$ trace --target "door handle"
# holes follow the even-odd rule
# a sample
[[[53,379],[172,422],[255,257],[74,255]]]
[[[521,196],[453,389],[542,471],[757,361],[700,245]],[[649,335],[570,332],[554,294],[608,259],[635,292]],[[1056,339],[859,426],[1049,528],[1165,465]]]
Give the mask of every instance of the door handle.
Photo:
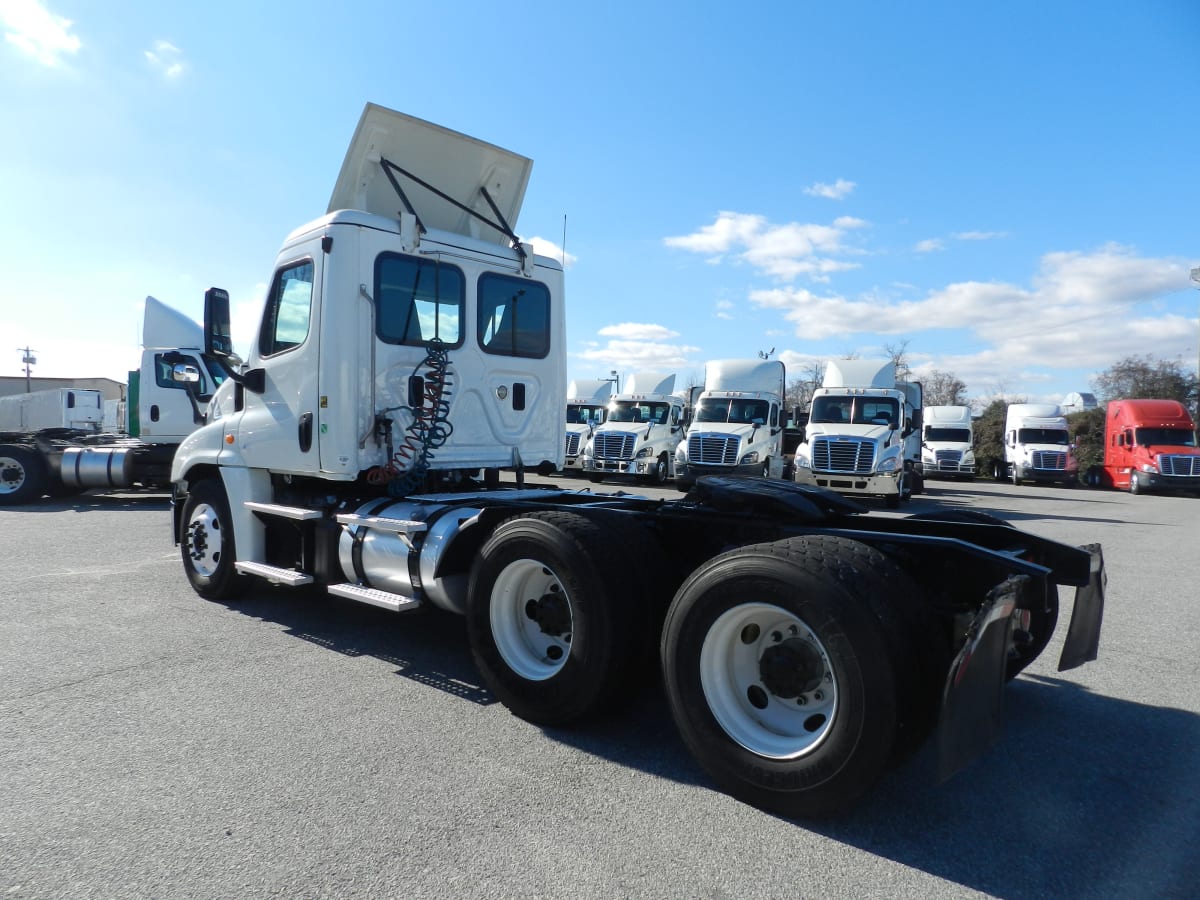
[[[312,444],[313,422],[313,414],[310,412],[305,412],[299,417],[298,432],[298,436],[299,446],[302,452],[308,452],[311,448]]]

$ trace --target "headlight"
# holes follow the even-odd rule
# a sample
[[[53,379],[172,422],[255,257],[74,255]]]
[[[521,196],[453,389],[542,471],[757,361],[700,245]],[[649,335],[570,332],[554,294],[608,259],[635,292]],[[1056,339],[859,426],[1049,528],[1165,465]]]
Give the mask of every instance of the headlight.
[[[1141,471],[1151,474],[1156,474],[1158,470],[1155,464],[1151,463],[1145,463],[1141,465]]]
[[[745,465],[758,463],[758,451],[754,451],[744,455],[740,460],[740,464]]]
[[[894,456],[882,459],[876,470],[881,473],[889,473],[897,470],[900,462],[899,457]]]
[[[652,446],[646,446],[637,452],[635,459],[643,459],[654,455],[654,450]]]
[[[962,459],[963,463],[974,463],[975,459],[972,449],[964,452]]]
[[[794,458],[794,465],[796,468],[811,469],[811,462],[808,456],[797,453]]]

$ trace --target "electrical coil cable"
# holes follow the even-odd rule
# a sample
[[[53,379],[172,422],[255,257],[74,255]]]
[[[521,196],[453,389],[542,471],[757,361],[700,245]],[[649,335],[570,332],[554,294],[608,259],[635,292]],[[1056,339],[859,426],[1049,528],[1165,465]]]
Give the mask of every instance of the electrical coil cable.
[[[406,408],[413,414],[400,445],[392,452],[390,437],[390,420],[381,420],[388,436],[389,462],[368,472],[367,479],[371,485],[386,485],[388,494],[395,497],[405,496],[422,487],[436,450],[443,446],[454,430],[448,418],[453,386],[449,365],[448,350],[444,342],[434,339],[426,343],[426,356],[413,370],[409,381],[423,370],[420,406]]]

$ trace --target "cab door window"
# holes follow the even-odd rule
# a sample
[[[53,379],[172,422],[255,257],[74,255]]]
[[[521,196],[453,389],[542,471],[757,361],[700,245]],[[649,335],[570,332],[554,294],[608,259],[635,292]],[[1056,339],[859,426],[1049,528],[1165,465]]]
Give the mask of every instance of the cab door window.
[[[288,265],[277,272],[269,294],[259,338],[259,352],[265,357],[285,352],[305,342],[310,326],[314,276],[314,263],[309,259]]]

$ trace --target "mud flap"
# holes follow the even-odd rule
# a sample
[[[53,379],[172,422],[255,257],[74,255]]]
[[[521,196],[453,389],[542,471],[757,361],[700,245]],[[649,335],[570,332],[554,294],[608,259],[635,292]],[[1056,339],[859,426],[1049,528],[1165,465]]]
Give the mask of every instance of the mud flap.
[[[1002,698],[1008,649],[1011,642],[1012,616],[1022,591],[1027,588],[1029,576],[1012,576],[990,591],[983,606],[970,624],[967,640],[952,663],[944,689],[942,707],[937,730],[937,777],[939,782],[947,780],[990,746],[999,736],[1002,725]]]
[[[1097,658],[1099,638],[1102,622],[1107,575],[1104,567],[1101,547],[1098,543],[1080,547],[1091,554],[1090,572],[1088,584],[1077,588],[1072,616],[1058,666],[1058,671],[1065,671]]]

